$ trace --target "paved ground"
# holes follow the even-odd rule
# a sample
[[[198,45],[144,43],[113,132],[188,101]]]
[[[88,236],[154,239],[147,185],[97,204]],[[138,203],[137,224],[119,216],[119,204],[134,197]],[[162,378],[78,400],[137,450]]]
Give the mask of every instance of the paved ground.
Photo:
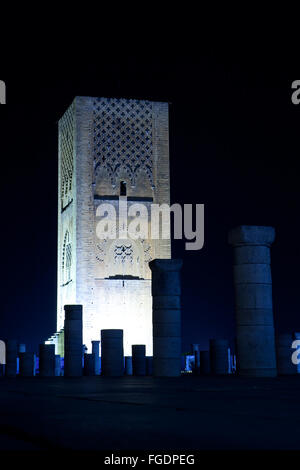
[[[300,377],[268,379],[250,379],[184,376],[177,379],[166,379],[130,377],[119,378],[85,377],[79,379],[53,378],[23,378],[12,379],[0,378],[0,450],[57,450],[62,449],[93,450],[140,449],[144,450],[235,449],[300,449]]]

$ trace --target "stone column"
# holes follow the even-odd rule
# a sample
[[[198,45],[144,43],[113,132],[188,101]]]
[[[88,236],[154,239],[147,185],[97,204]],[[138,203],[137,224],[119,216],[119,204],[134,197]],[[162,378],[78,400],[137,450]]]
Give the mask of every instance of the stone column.
[[[192,353],[195,357],[195,370],[198,371],[200,370],[200,345],[198,344],[191,344]]]
[[[123,330],[117,329],[105,329],[101,331],[101,375],[106,376],[124,376],[124,364],[123,341]]]
[[[277,336],[276,341],[277,368],[278,374],[281,375],[292,375],[297,373],[297,367],[292,361],[292,355],[295,350],[291,348],[293,341],[293,333],[289,334],[281,334]]]
[[[153,357],[151,356],[146,356],[146,375],[148,376],[152,376],[153,374]]]
[[[146,346],[144,345],[132,345],[132,363],[133,375],[136,376],[142,376],[146,375]]]
[[[17,351],[18,349],[16,340],[7,340],[6,343],[6,356],[5,375],[8,377],[16,377],[17,369]]]
[[[130,356],[125,356],[125,375],[133,375],[132,362],[132,357]]]
[[[26,352],[26,345],[24,344],[19,344],[18,347],[18,352],[21,353],[22,353]]]
[[[100,342],[99,340],[95,341],[92,341],[92,354],[94,354],[95,366],[95,375],[100,375],[100,361],[99,348]]]
[[[60,355],[56,354],[55,355],[55,376],[60,376],[61,374],[61,359]],[[56,349],[56,345],[54,345],[55,347]]]
[[[83,347],[82,340],[83,334],[82,309],[82,305],[65,305],[64,308],[65,312],[64,335],[64,373],[65,377],[75,377],[82,376],[82,353]]]
[[[210,361],[211,373],[217,375],[224,375],[228,374],[229,367],[228,354],[228,349],[229,345],[228,340],[224,339],[210,339]]]
[[[203,375],[208,375],[211,373],[210,360],[210,352],[208,351],[200,351],[200,373]]]
[[[236,324],[237,346],[237,367],[239,375],[251,377],[271,377],[276,376],[276,362],[274,332],[272,300],[272,285],[270,261],[270,247],[275,238],[275,231],[273,227],[253,226],[240,226],[229,231],[229,242],[234,248],[234,278],[236,302]]]
[[[87,376],[95,376],[95,356],[92,352],[92,354],[85,353],[84,356],[84,375]]]
[[[55,345],[53,344],[40,344],[39,347],[39,376],[42,377],[53,377],[55,374]]]
[[[34,353],[28,352],[20,352],[19,355],[20,363],[19,361],[20,372],[20,376],[24,377],[28,377],[36,375],[35,374],[35,357]]]
[[[180,376],[181,370],[181,307],[180,303],[181,287],[180,272],[182,265],[182,260],[178,259],[157,259],[150,262],[149,266],[152,272],[153,324],[153,376]]]

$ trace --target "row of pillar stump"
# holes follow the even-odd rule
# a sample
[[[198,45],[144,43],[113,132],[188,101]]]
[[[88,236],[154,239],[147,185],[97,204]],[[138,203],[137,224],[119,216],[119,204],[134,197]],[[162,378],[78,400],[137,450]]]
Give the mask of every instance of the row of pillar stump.
[[[234,256],[234,282],[235,292],[237,368],[239,376],[250,377],[272,377],[277,375],[277,362],[279,372],[290,367],[282,365],[291,355],[291,344],[286,342],[278,345],[277,350],[278,362],[276,357],[272,297],[272,283],[270,261],[270,248],[275,238],[275,231],[273,227],[253,226],[239,226],[229,232],[229,243],[233,246]],[[158,259],[149,263],[152,274],[153,325],[153,376],[179,376],[181,372],[181,311],[180,302],[181,290],[180,273],[182,265],[182,260]],[[64,364],[66,376],[78,376],[82,374],[82,307],[78,305],[65,305],[64,347]],[[123,375],[123,334],[122,330],[101,330],[102,367],[103,375]],[[212,367],[224,369],[224,365],[216,361],[212,358]],[[142,353],[137,350],[136,357]],[[10,351],[7,352],[8,364]],[[205,364],[205,352],[202,358]],[[216,343],[215,350],[220,346]],[[30,357],[26,356],[28,361],[30,362]]]

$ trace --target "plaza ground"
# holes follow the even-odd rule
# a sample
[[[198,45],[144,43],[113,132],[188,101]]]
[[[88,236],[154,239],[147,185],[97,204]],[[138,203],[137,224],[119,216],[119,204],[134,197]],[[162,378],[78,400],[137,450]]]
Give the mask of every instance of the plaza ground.
[[[68,378],[18,378],[14,379],[0,378],[0,450],[125,450],[129,449],[148,450],[230,449],[300,449],[300,377],[296,376],[267,379],[244,379],[236,377],[206,377],[186,375],[179,378],[129,377],[115,378],[96,377]]]

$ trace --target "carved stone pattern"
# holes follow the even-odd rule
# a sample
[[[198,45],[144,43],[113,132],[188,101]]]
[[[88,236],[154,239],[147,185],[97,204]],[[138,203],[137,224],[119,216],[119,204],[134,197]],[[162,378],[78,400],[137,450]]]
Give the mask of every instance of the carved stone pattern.
[[[152,259],[152,250],[151,245],[147,243],[144,239],[141,239],[142,247],[143,245],[144,257],[144,261],[145,263],[149,263]]]
[[[70,107],[68,111],[64,115],[62,118],[60,128],[60,142],[61,164],[61,190],[62,208],[70,202],[66,199],[72,190],[73,167],[74,133],[74,112],[73,107]]]
[[[127,244],[129,245],[116,245],[114,251],[114,262],[118,264],[133,263],[133,248],[131,244]]]
[[[72,246],[71,244],[69,231],[66,231],[64,238],[63,246],[62,259],[62,278],[63,284],[64,284],[68,283],[71,279],[72,254]]]
[[[125,170],[132,186],[134,187],[136,183],[136,178],[141,170],[145,171],[150,181],[151,187],[153,187],[153,169],[152,146],[152,104],[146,101],[142,101],[119,99],[98,98],[94,100],[94,156],[95,174],[98,168],[105,168],[111,180],[112,187],[115,187],[118,183],[118,174],[120,170]]]
[[[104,259],[106,255],[106,253],[107,239],[103,239],[100,243],[96,245],[98,249],[98,254],[96,255],[96,259],[100,262],[104,262]]]

